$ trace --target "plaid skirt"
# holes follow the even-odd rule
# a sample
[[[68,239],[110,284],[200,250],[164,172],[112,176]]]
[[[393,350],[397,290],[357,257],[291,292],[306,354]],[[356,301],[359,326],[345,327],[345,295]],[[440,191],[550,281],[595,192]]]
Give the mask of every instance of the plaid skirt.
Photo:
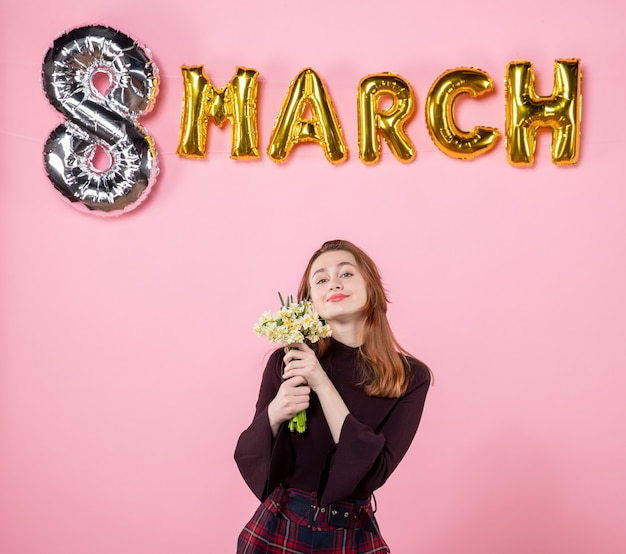
[[[382,538],[369,500],[344,501],[324,507],[317,506],[316,494],[291,488],[278,487],[259,507],[252,518],[243,529],[238,539],[237,554],[370,554],[391,552]]]

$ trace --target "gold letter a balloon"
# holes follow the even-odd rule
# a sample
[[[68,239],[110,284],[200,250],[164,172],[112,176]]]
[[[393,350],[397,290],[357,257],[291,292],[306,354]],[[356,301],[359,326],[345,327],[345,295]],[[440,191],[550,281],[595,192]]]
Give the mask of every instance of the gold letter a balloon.
[[[311,141],[317,142],[321,145],[328,160],[332,163],[338,163],[344,161],[347,156],[347,151],[339,124],[330,98],[327,94],[322,80],[311,68],[302,71],[291,84],[288,92],[274,126],[268,148],[268,155],[274,162],[283,162],[295,144],[300,142]],[[310,120],[305,118],[304,113],[308,106],[312,115]]]

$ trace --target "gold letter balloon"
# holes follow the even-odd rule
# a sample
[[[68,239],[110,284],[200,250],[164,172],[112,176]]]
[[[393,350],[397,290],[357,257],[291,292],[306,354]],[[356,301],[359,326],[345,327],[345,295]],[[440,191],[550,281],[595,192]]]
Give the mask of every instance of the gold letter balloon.
[[[237,68],[237,72],[225,88],[217,89],[211,84],[204,72],[203,66],[181,67],[184,81],[184,98],[179,145],[177,151],[179,155],[192,158],[202,158],[206,156],[208,123],[211,118],[220,128],[225,119],[230,120],[232,131],[231,159],[255,158],[259,156],[256,107],[257,101],[257,83],[258,71],[251,69]]]
[[[379,161],[381,148],[380,135],[384,138],[394,156],[402,162],[411,162],[415,157],[415,149],[404,128],[414,112],[414,96],[410,84],[401,77],[391,73],[384,73],[368,76],[361,80],[358,89],[358,131],[359,157],[365,164],[372,164]],[[380,109],[379,103],[385,97],[391,99],[392,105],[385,109]]]
[[[554,83],[552,95],[547,97],[537,96],[532,63],[525,61],[508,63],[505,79],[506,111],[506,140],[509,163],[516,166],[529,166],[533,163],[536,144],[536,133],[539,128],[546,127],[552,129],[552,161],[556,164],[574,164],[578,161],[582,98],[581,93],[581,73],[578,59],[555,60],[554,69]]]
[[[445,72],[437,79],[430,89],[426,102],[426,122],[429,133],[436,146],[447,155],[459,159],[472,159],[491,150],[495,146],[500,133],[494,128],[476,126],[468,132],[459,129],[454,116],[454,105],[458,97],[465,94],[475,97],[493,91],[493,82],[488,74],[478,69],[472,68],[456,68]]]
[[[330,98],[327,93],[320,77],[312,69],[308,68],[300,73],[291,84],[273,128],[268,149],[268,155],[275,162],[284,162],[294,145],[300,142],[314,141],[321,145],[328,160],[334,164],[344,161],[347,156],[347,149],[343,139],[341,128],[339,124]],[[311,119],[305,119],[305,112],[308,107],[311,114]]]

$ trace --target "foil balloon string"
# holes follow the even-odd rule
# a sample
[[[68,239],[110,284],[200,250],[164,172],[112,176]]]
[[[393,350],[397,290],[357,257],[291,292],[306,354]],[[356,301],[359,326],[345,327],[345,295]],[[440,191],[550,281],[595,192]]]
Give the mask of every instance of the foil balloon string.
[[[46,171],[55,188],[77,207],[99,215],[119,214],[133,209],[146,197],[158,174],[158,159],[154,142],[136,119],[152,109],[158,89],[158,69],[151,59],[150,52],[119,31],[103,26],[85,26],[68,32],[56,39],[45,55],[42,70],[42,80],[45,93],[52,106],[68,120],[52,131],[43,149]],[[103,169],[96,168],[93,161],[99,147],[107,154],[109,165]],[[100,73],[108,77],[108,87],[102,93],[94,83]]]

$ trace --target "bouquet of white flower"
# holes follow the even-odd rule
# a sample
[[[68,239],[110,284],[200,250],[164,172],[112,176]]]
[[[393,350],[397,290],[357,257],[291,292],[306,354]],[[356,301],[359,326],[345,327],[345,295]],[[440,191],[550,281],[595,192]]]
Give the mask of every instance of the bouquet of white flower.
[[[293,343],[308,341],[314,343],[322,338],[331,336],[331,328],[314,310],[311,302],[307,298],[299,303],[295,303],[292,296],[288,296],[286,302],[278,292],[281,303],[280,311],[273,313],[269,311],[264,312],[254,327],[254,333],[260,336],[264,336],[272,342],[280,343],[285,347]],[[306,429],[306,411],[301,411],[289,421],[289,430],[303,433]]]

